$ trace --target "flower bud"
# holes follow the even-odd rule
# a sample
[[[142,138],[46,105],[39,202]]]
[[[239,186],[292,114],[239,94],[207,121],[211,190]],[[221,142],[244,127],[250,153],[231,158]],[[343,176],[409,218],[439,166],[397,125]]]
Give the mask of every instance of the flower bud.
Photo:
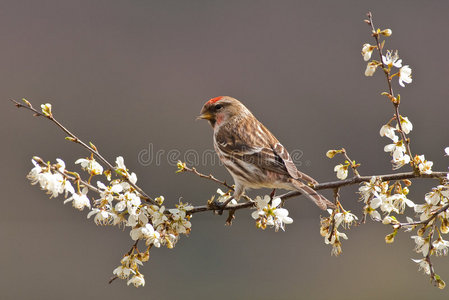
[[[378,66],[378,63],[374,62],[369,62],[367,65],[367,67],[365,71],[365,76],[370,77],[368,76],[373,76]]]
[[[397,233],[396,229],[393,233],[389,234],[385,237],[385,242],[389,244],[393,243],[394,241],[395,236]]]
[[[41,109],[43,114],[48,117],[52,117],[52,111],[51,113],[52,105],[50,103],[46,103],[41,105]]]
[[[24,98],[22,98],[22,100],[27,106],[31,108],[32,107],[30,102],[28,101]]]
[[[379,33],[387,37],[391,36],[392,32],[392,30],[390,29],[387,29],[383,30]]]
[[[444,289],[446,284],[445,283],[438,275],[435,275],[435,282],[436,282],[439,289]]]
[[[326,154],[326,155],[328,158],[332,158],[337,154],[341,152],[340,150],[328,150]]]

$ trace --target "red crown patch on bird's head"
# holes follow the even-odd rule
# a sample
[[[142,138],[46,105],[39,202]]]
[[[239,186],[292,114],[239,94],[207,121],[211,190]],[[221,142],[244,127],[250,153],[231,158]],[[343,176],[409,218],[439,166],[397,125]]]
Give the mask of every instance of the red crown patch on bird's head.
[[[223,96],[220,96],[213,98],[208,101],[207,104],[210,105],[215,103],[223,98]]]

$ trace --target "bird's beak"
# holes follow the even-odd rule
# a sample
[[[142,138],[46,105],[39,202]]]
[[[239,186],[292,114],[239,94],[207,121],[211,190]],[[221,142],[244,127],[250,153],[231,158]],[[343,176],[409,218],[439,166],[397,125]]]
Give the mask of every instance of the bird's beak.
[[[203,113],[196,118],[196,120],[204,119],[209,120],[213,119],[213,115],[207,112],[205,112]]]

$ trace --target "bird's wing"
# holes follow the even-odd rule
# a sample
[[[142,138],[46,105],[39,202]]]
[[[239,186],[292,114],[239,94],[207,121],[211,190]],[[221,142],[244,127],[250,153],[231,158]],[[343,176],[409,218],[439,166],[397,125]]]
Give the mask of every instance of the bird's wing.
[[[317,184],[319,183],[316,180],[304,173],[299,171],[296,167],[291,158],[291,157],[288,152],[283,146],[283,145],[278,142],[272,146],[273,148],[274,153],[278,155],[282,160],[289,174],[295,179],[300,179],[308,183]]]
[[[227,156],[235,159],[239,159],[257,166],[262,169],[284,175],[289,175],[293,178],[302,180],[307,183],[317,184],[316,180],[298,170],[292,160],[288,152],[283,146],[266,127],[254,118],[243,120],[236,126],[224,126],[218,131],[215,137],[219,150]]]
[[[295,172],[296,168],[290,159],[290,168],[294,168],[292,172],[295,176],[290,173],[284,161],[279,154],[278,155],[270,144],[278,142],[274,136],[261,124],[257,120],[253,119],[257,122],[247,122],[243,121],[237,126],[222,127],[215,135],[216,143],[218,149],[227,159],[240,160],[254,165],[262,170],[268,170],[280,174],[285,175],[289,175],[295,178],[299,178]]]

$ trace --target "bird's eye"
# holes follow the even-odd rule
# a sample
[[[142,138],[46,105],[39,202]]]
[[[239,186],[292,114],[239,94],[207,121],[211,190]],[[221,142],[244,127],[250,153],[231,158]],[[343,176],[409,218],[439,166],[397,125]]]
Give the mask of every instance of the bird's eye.
[[[215,104],[215,109],[218,110],[219,110],[224,107],[223,106],[222,104],[217,104],[216,106]]]

